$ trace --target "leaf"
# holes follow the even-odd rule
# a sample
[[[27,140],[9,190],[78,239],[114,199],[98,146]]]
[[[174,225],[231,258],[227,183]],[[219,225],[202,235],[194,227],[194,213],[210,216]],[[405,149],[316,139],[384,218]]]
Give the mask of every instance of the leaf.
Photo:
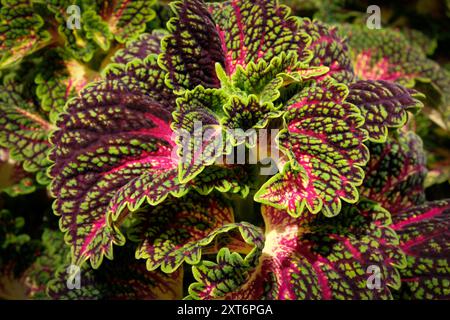
[[[154,19],[156,15],[152,7],[155,3],[155,0],[140,0],[136,1],[122,0],[109,0],[104,2],[100,10],[100,14],[107,24],[111,33],[113,34],[115,39],[120,43],[123,43],[131,39],[136,39],[139,35],[145,31],[146,23]]]
[[[84,10],[81,15],[80,23],[82,23],[82,32],[78,33],[78,35],[82,34],[85,39],[81,40],[77,37],[77,45],[84,40],[93,43],[104,51],[108,51],[110,49],[111,43],[114,38],[114,33],[110,29],[108,25],[102,18],[99,14],[93,10]],[[87,61],[91,60],[89,57]],[[97,48],[93,49],[96,50]]]
[[[131,237],[140,242],[135,257],[147,260],[147,269],[151,271],[161,267],[162,272],[171,273],[178,269],[183,262],[194,265],[200,261],[203,249],[210,244],[219,235],[240,228],[242,236],[246,233],[242,230],[252,230],[253,226],[247,223],[234,223],[233,210],[228,203],[219,197],[211,195],[206,198],[197,195],[191,194],[181,202],[176,200],[169,201],[147,212],[137,213],[137,220]],[[248,240],[244,237],[245,242],[252,244]]]
[[[161,49],[160,47],[160,43],[163,37],[167,35],[167,31],[160,29],[162,30],[153,30],[151,34],[149,33],[144,33],[139,36],[139,38],[135,40],[131,40],[126,43],[126,47],[118,51],[114,56],[112,60],[114,63],[125,64],[135,59],[145,59],[148,55],[153,54],[159,54]]]
[[[450,211],[450,200],[440,200],[426,203],[397,212],[393,217],[393,221],[392,228],[398,233],[400,240],[400,246],[405,253],[407,258],[407,267],[401,271],[402,285],[399,294],[402,299],[441,299],[448,300],[450,296],[450,269],[449,265],[450,239],[450,235],[449,231],[450,225],[449,215]]]
[[[232,252],[227,248],[222,248],[218,253],[216,259],[217,263],[209,261],[202,261],[197,265],[192,268],[195,279],[198,282],[192,283],[189,287],[189,294],[188,299],[204,300],[221,297],[234,289],[248,277],[249,272],[251,269],[249,264],[238,252]]]
[[[365,170],[365,177],[364,182],[360,189],[361,195],[379,203],[390,212],[395,213],[407,208],[424,203],[425,199],[424,181],[427,174],[425,155],[420,137],[416,135],[412,132],[404,133],[399,132],[398,138],[388,138],[385,144],[372,143],[368,143],[371,156],[370,160]]]
[[[117,228],[126,216],[127,212],[117,222],[119,215],[126,205],[132,206],[143,203],[146,199],[153,205],[160,203],[170,194],[178,195],[184,190],[175,180],[177,159],[172,157],[172,151],[175,145],[173,141],[170,126],[174,97],[163,84],[164,72],[156,65],[156,56],[149,56],[146,60],[133,62],[121,69],[110,69],[106,74],[106,79],[89,85],[82,90],[79,97],[69,102],[66,109],[57,122],[59,129],[52,134],[51,141],[54,146],[50,158],[54,163],[50,171],[53,181],[51,187],[52,194],[56,197],[54,208],[55,213],[61,216],[60,227],[66,234],[66,240],[72,249],[73,263],[80,264],[89,258],[94,269],[102,263],[103,254],[112,259],[112,244],[123,244],[124,239]]]
[[[194,90],[185,92],[185,95],[177,100],[177,107],[173,114],[174,121],[172,127],[176,134],[177,154],[180,160],[178,164],[178,169],[179,173],[178,177],[181,183],[186,183],[202,172],[205,167],[213,164],[223,153],[224,145],[219,117],[214,111],[221,112],[223,106],[227,100],[227,96],[219,89],[206,89],[201,86],[197,86]]]
[[[242,98],[235,96],[231,98],[231,101],[224,106],[225,116],[222,122],[225,127],[231,129],[239,129],[243,130],[256,129],[262,129],[266,127],[270,119],[276,118],[281,116],[282,112],[277,111],[267,103],[260,104],[257,97],[254,95],[250,95],[248,99]]]
[[[407,118],[407,111],[416,111],[424,106],[416,97],[425,97],[414,90],[405,88],[392,82],[381,80],[376,81],[372,80],[360,80],[349,85],[349,93],[347,101],[359,107],[365,119],[363,128],[368,132],[370,140],[376,142],[385,142],[388,134],[388,128],[399,128],[406,124]]]
[[[48,294],[52,299],[63,300],[119,300],[136,299],[141,300],[178,299],[182,299],[182,289],[183,271],[180,270],[169,275],[164,274],[160,271],[148,272],[143,264],[134,258],[132,249],[127,247],[118,250],[114,261],[108,261],[103,264],[100,269],[94,270],[86,266],[80,270],[80,288],[71,290],[68,288],[67,284],[70,279],[70,274],[67,270],[66,266],[58,270],[54,278],[48,285]]]
[[[48,140],[48,133],[53,127],[43,116],[36,111],[33,105],[28,102],[23,100],[19,93],[22,89],[15,82],[6,80],[4,86],[0,86],[0,146],[7,149],[9,152],[10,158],[22,164],[25,171],[35,173],[38,182],[42,184],[47,184],[46,170],[50,164],[47,157],[50,147]]]
[[[34,261],[36,254],[38,254],[42,247],[40,243],[31,239],[27,231],[26,219],[17,212],[11,212],[7,210],[0,210],[0,295],[1,299],[6,300],[29,299],[27,281],[25,273],[27,269]]]
[[[287,111],[284,116],[288,128],[280,131],[279,136],[280,149],[289,157],[290,164],[285,165],[283,172],[277,174],[264,184],[255,196],[255,200],[287,211],[293,216],[297,217],[301,215],[306,207],[311,213],[317,213],[322,210],[325,215],[332,216],[339,213],[341,206],[341,199],[350,203],[355,203],[358,199],[358,192],[356,187],[362,183],[364,175],[361,166],[368,161],[368,150],[362,143],[365,139],[365,135],[361,128],[363,121],[357,108],[345,100],[348,93],[347,87],[329,80],[307,85],[286,104]]]
[[[48,44],[52,40],[49,32],[40,29],[45,25],[43,20],[32,6],[32,1],[28,0],[2,0],[0,10],[0,69],[7,67],[19,62],[22,58],[38,50]]]
[[[311,67],[297,60],[297,54],[293,52],[286,54],[284,52],[275,57],[268,63],[261,59],[257,64],[250,62],[244,70],[242,66],[238,66],[234,74],[230,78],[226,75],[224,70],[219,66],[217,66],[217,72],[223,89],[229,96],[228,102],[224,106],[225,115],[221,122],[227,129],[236,130],[262,129],[266,127],[269,121],[282,115],[282,111],[278,110],[282,107],[281,98],[281,91],[291,84],[305,81],[307,79],[320,76],[327,72],[329,68],[323,67]],[[234,137],[234,140],[239,140]]]
[[[391,221],[389,213],[378,205],[371,202],[363,202],[355,206],[347,206],[339,216],[331,219],[323,216],[315,219],[303,219],[301,223],[298,219],[290,217],[287,213],[268,206],[263,206],[263,215],[266,227],[265,234],[265,244],[261,256],[255,265],[250,265],[236,254],[230,255],[226,252],[220,252],[217,258],[217,263],[203,261],[193,269],[202,271],[193,273],[197,282],[191,285],[189,292],[191,297],[205,299],[215,298],[244,300],[271,299],[387,299],[392,298],[391,289],[400,287],[400,278],[396,268],[404,266],[404,256],[398,247],[398,239],[395,233],[387,227]],[[371,274],[368,270],[369,265],[379,267],[381,280],[379,289],[369,289],[367,285]]]
[[[348,84],[352,82],[355,77],[349,51],[345,40],[339,36],[336,27],[331,27],[319,21],[315,20],[311,21],[308,17],[300,20],[300,29],[311,37],[312,41],[309,48],[313,53],[313,58],[309,64],[313,66],[326,66],[330,68],[326,76],[330,76],[339,82]]]
[[[402,27],[404,28],[401,28],[402,33],[405,37],[411,44],[415,45],[422,50],[428,55],[432,55],[435,51],[437,47],[437,39],[435,38],[431,38],[427,35],[418,30],[412,29],[406,27]]]

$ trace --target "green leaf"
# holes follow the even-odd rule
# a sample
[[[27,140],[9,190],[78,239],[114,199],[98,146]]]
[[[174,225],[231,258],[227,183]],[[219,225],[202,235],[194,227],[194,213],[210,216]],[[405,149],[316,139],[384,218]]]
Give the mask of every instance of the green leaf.
[[[11,196],[14,196],[28,194],[34,192],[36,189],[36,183],[31,174],[26,172],[22,167],[20,163],[18,163],[10,158],[7,150],[0,148],[0,192],[4,192]]]
[[[238,193],[245,198],[248,194],[250,190],[250,185],[253,183],[252,178],[252,171],[248,166],[236,165],[213,166],[215,165],[206,167],[193,181],[192,186],[197,192],[203,195],[207,195],[216,190],[222,193]]]
[[[261,129],[266,127],[270,119],[276,118],[281,116],[282,112],[276,110],[267,103],[260,104],[257,97],[255,95],[251,95],[247,98],[240,98],[236,96],[232,97],[230,102],[224,106],[225,118],[221,121],[225,127],[229,129],[239,129],[243,130],[254,129]]]
[[[176,142],[178,147],[177,153],[180,160],[178,164],[180,182],[185,183],[191,180],[197,175],[202,172],[205,167],[211,165],[223,154],[224,142],[222,136],[222,127],[218,116],[227,100],[227,96],[219,89],[206,89],[201,86],[197,86],[194,90],[185,92],[185,95],[177,100],[177,107],[173,114],[174,121],[171,127],[177,135]]]
[[[104,2],[100,12],[104,20],[105,19],[110,31],[114,36],[114,37],[119,43],[123,43],[131,39],[136,39],[139,35],[145,31],[146,24],[155,18],[155,13],[152,7],[156,1],[154,0],[140,0],[136,1],[122,0],[109,0]]]

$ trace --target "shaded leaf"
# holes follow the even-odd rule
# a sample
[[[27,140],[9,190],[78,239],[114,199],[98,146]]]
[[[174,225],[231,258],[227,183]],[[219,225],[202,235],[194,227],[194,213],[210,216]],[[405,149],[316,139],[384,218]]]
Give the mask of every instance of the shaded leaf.
[[[450,221],[449,217],[450,211],[450,200],[442,200],[440,201],[428,202],[421,205],[409,208],[401,211],[397,211],[393,218],[392,228],[396,231],[399,236],[401,249],[405,252],[407,259],[407,267],[401,271],[402,285],[399,295],[404,299],[443,299],[448,300],[450,297],[450,257]]]
[[[181,299],[182,295],[182,287],[183,271],[180,270],[169,275],[164,274],[159,271],[150,272],[146,270],[145,265],[134,258],[133,251],[128,247],[118,250],[114,261],[107,261],[97,270],[93,270],[86,266],[80,270],[80,288],[69,289],[67,283],[70,279],[70,274],[65,267],[58,270],[54,278],[48,285],[48,294],[52,299],[65,300],[96,300],[100,299],[111,300],[120,300],[137,299],[142,300],[177,299]]]
[[[161,49],[160,46],[160,42],[167,33],[165,30],[153,30],[151,34],[149,33],[144,33],[140,35],[138,39],[129,41],[126,43],[126,47],[118,51],[114,56],[112,60],[113,62],[121,64],[125,64],[135,59],[145,59],[148,55],[153,54],[159,54]]]
[[[394,213],[415,205],[422,204],[425,200],[424,180],[427,174],[425,153],[422,146],[422,142],[420,138],[412,132],[407,133],[400,133],[397,138],[388,138],[385,144],[371,143],[368,144],[371,156],[368,164],[365,170],[366,174],[363,185],[360,190],[361,195],[378,202],[385,208]]]

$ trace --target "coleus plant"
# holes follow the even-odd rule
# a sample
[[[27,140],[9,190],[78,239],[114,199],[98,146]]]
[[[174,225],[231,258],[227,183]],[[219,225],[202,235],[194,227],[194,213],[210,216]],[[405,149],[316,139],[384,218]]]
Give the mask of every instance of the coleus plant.
[[[36,81],[41,105],[25,98],[14,76],[6,77],[0,97],[0,144],[29,172],[38,172],[36,179],[52,178],[48,189],[55,199],[53,209],[70,252],[68,260],[47,258],[56,255],[51,246],[36,265],[58,270],[46,291],[51,298],[180,298],[184,295],[192,299],[354,299],[427,298],[444,299],[450,297],[448,223],[449,201],[426,202],[423,184],[427,169],[420,137],[403,129],[409,114],[421,110],[423,95],[392,80],[361,76],[354,67],[347,44],[336,29],[317,21],[291,15],[289,8],[269,0],[236,0],[220,3],[205,3],[201,0],[186,0],[170,4],[173,14],[165,30],[155,30],[135,36],[110,57],[100,59],[104,68],[81,78],[88,83],[76,96],[57,99],[61,108],[51,114],[52,85],[41,76]],[[66,268],[70,264],[81,267],[87,281],[80,290],[68,290]],[[266,140],[250,141],[236,132],[253,132],[270,132]],[[87,28],[85,37],[108,49],[110,38],[98,40],[99,34]],[[234,161],[239,152],[253,153],[257,163]],[[370,270],[377,270],[378,285],[370,285]],[[263,174],[267,158],[276,170]],[[126,31],[117,33],[115,40],[123,43]],[[39,287],[42,281],[35,280],[32,287]],[[271,150],[265,154],[259,152],[267,146]],[[191,270],[193,279],[183,276]]]

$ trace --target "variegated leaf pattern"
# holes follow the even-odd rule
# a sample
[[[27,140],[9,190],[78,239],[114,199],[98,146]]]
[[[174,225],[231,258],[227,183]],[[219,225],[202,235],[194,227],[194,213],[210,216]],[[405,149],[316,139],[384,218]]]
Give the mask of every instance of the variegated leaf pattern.
[[[193,283],[189,286],[189,294],[188,299],[202,300],[222,298],[226,294],[235,289],[247,279],[252,269],[252,265],[260,256],[261,248],[257,248],[253,255],[247,255],[244,259],[239,252],[233,252],[226,248],[221,248],[217,254],[216,262],[205,260],[192,267],[194,277],[197,282]]]
[[[283,52],[279,55],[273,58],[269,63],[262,59],[257,63],[249,62],[245,69],[239,66],[231,77],[228,76],[221,66],[217,66],[216,70],[221,83],[222,88],[228,93],[240,97],[248,97],[252,95],[256,96],[261,105],[269,104],[271,109],[279,107],[272,104],[281,96],[280,89],[294,82],[300,82],[314,77],[318,77],[328,72],[328,68],[323,66],[315,67],[311,67],[303,62],[299,61],[296,53],[292,51],[287,54]]]
[[[30,298],[27,274],[27,268],[32,264],[36,257],[43,248],[39,241],[34,241],[28,233],[27,218],[20,214],[16,211],[12,212],[6,209],[0,209],[0,289],[0,296],[2,300],[24,300]]]
[[[119,0],[111,0],[98,2],[82,0],[71,1],[65,0],[49,0],[44,3],[47,7],[49,11],[53,13],[57,28],[58,35],[64,44],[64,50],[78,60],[90,61],[99,50],[108,51],[115,42],[123,43],[129,40],[135,40],[145,31],[147,22],[151,21],[155,17],[155,13],[152,8],[155,2],[154,0],[141,0],[137,1]]]
[[[224,120],[222,122],[225,127],[229,129],[240,129],[244,131],[251,129],[265,128],[268,124],[269,120],[281,116],[282,112],[274,110],[268,103],[260,104],[256,95],[251,95],[247,98],[242,98],[235,96],[232,97],[228,103],[224,106],[225,116]]]
[[[299,31],[297,22],[294,17],[289,17],[289,11],[287,7],[279,5],[275,2],[263,1],[235,0],[223,3],[215,3],[207,5],[200,0],[188,0],[171,5],[177,16],[169,22],[168,28],[172,35],[162,40],[163,52],[161,59],[161,63],[168,72],[168,80],[176,90],[191,89],[198,85],[202,85],[208,88],[216,88],[220,86],[216,71],[217,62],[223,69],[226,75],[231,76],[236,72],[238,66],[246,69],[251,63],[255,65],[260,61],[269,62],[279,54],[292,52],[296,54],[299,61],[308,61],[311,57],[311,53],[307,48],[310,38],[304,33]]]
[[[194,276],[198,282],[191,285],[189,292],[191,297],[199,299],[210,299],[214,298],[243,300],[253,299],[392,299],[391,289],[400,287],[400,279],[397,267],[404,267],[405,263],[404,255],[398,247],[398,237],[388,226],[391,221],[390,214],[377,204],[370,202],[362,202],[355,206],[347,206],[339,216],[331,219],[323,216],[315,220],[313,215],[299,223],[298,219],[290,217],[287,212],[268,206],[263,206],[263,215],[265,223],[265,245],[256,265],[252,266],[247,263],[238,255],[221,252],[216,263],[205,261],[195,268]],[[368,288],[368,267],[375,265],[380,269],[381,288],[373,290]],[[220,265],[221,272],[216,272]]]
[[[71,1],[67,0],[48,0],[44,3],[51,13],[53,26],[57,30],[52,31],[58,39],[59,42],[63,44],[62,50],[69,56],[81,61],[90,61],[98,49],[109,50],[113,36],[105,23],[102,19],[96,12],[95,2],[82,0]],[[73,4],[78,7],[72,7]]]
[[[402,284],[399,295],[403,299],[438,299],[449,300],[450,294],[450,200],[440,200],[438,201],[429,202],[400,211],[393,215],[393,221],[392,228],[398,233],[400,240],[400,248],[405,252],[407,259],[407,267],[401,271]]]
[[[94,267],[98,267],[104,255],[112,259],[112,244],[123,244],[124,238],[111,221],[118,219],[117,225],[124,219],[118,217],[126,205],[134,207],[146,200],[153,205],[160,203],[170,194],[178,194],[184,192],[182,186],[177,183],[177,160],[173,158],[172,152],[174,145],[170,124],[172,120],[171,112],[174,108],[174,98],[163,82],[164,73],[157,65],[155,56],[149,56],[146,60],[133,62],[125,68],[109,70],[106,79],[92,84],[84,88],[79,97],[69,102],[65,113],[60,116],[58,123],[59,130],[55,131],[51,138],[54,148],[51,154],[51,160],[55,162],[50,171],[54,179],[50,190],[56,198],[54,205],[55,213],[61,216],[60,227],[66,234],[66,241],[71,245],[74,262],[80,264],[88,258]]]
[[[332,216],[339,213],[341,206],[341,199],[347,202],[354,203],[358,200],[358,192],[356,187],[362,183],[364,174],[361,168],[368,160],[368,151],[363,142],[366,138],[365,134],[361,127],[364,122],[357,107],[345,101],[349,90],[345,85],[336,83],[329,78],[323,81],[306,86],[287,103],[284,117],[287,124],[287,129],[281,131],[279,135],[280,146],[290,160],[290,164],[285,165],[283,172],[277,174],[264,184],[255,196],[257,201],[287,210],[292,216],[301,216],[306,208],[311,212],[316,213],[322,210],[325,215]]]
[[[64,242],[63,235],[59,230],[44,229],[41,236],[38,249],[33,256],[35,260],[27,267],[22,276],[25,280],[27,298],[31,299],[48,299],[47,290],[47,286],[54,276],[57,270],[69,264],[69,251]]]
[[[359,107],[365,120],[363,128],[367,131],[371,141],[378,142],[384,142],[388,134],[388,128],[398,128],[404,125],[407,120],[407,111],[415,112],[424,105],[416,98],[424,96],[413,89],[408,89],[398,84],[392,82],[381,80],[360,80],[349,85],[349,93],[347,101]]]
[[[326,24],[316,20],[312,21],[306,18],[301,20],[301,25],[300,29],[310,36],[312,39],[309,49],[313,51],[313,58],[310,63],[313,66],[326,66],[330,69],[326,75],[331,77],[340,82],[348,84],[352,82],[355,77],[349,50],[348,49],[346,42],[338,33],[336,27],[327,26]]]
[[[23,99],[20,94],[21,90],[20,85],[11,80],[6,80],[3,86],[0,86],[0,146],[8,150],[10,158],[21,163],[25,171],[35,173],[38,181],[42,184],[46,184],[49,182],[46,173],[49,163],[47,158],[50,147],[48,140],[48,135],[53,126],[47,121],[43,115],[38,112],[33,104]]]
[[[421,204],[425,201],[425,192],[424,183],[427,173],[425,153],[423,149],[422,142],[419,136],[412,132],[404,133],[400,132],[398,137],[388,138],[384,144],[370,142],[368,145],[371,157],[365,170],[365,177],[364,182],[360,189],[361,195],[379,203],[385,208],[394,214],[406,208]]]

